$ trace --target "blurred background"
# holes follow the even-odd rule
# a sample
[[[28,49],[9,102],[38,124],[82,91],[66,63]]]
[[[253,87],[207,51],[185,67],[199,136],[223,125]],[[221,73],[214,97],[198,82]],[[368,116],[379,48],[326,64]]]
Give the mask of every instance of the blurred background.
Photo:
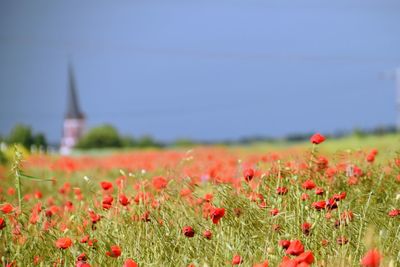
[[[340,135],[353,132],[384,131],[395,131],[398,110],[396,106],[396,71],[400,66],[400,2],[395,0],[275,1],[248,0],[190,1],[44,1],[1,1],[0,6],[0,134],[5,141],[11,136],[13,127],[20,123],[31,132],[31,143],[40,143],[40,137],[55,148],[64,144],[67,153],[92,127],[97,127],[97,137],[120,135],[119,145],[169,144],[179,140],[187,142],[230,142],[284,138],[300,139],[309,133],[317,131],[327,134]],[[400,89],[400,69],[397,82]]]

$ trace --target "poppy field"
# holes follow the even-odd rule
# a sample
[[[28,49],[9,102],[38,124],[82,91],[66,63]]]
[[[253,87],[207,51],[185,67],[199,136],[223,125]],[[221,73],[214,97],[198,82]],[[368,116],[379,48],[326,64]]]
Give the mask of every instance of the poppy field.
[[[314,134],[305,148],[270,151],[211,146],[189,149],[146,150],[114,153],[106,155],[85,155],[66,157],[35,154],[23,156],[16,150],[13,162],[0,167],[0,253],[2,266],[122,266],[126,267],[137,266],[319,266],[400,266],[400,154],[367,147],[355,150],[340,150],[334,153],[323,153],[323,146],[331,141],[320,134]]]

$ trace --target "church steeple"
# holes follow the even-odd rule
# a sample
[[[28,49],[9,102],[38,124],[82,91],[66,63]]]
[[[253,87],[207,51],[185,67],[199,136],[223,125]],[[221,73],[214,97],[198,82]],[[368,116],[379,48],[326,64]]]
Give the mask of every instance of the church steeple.
[[[73,70],[71,64],[69,64],[68,69],[68,81],[67,108],[64,121],[63,134],[61,141],[60,153],[65,154],[69,154],[74,146],[75,146],[81,137],[84,131],[85,123],[85,118],[84,114],[80,110],[78,101],[76,84],[74,75]]]
[[[68,94],[66,118],[71,119],[82,119],[85,117],[84,116],[79,107],[78,96],[77,96],[75,79],[73,71],[72,66],[73,65],[69,64],[68,69],[68,76],[69,82],[68,86],[69,86],[68,90]]]

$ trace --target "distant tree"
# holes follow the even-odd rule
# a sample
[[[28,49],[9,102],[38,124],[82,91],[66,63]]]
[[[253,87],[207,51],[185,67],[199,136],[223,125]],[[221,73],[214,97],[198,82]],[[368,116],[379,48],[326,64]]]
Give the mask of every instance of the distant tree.
[[[47,149],[48,144],[45,135],[43,133],[39,133],[33,136],[33,145],[39,148]]]
[[[92,148],[115,148],[122,147],[122,141],[117,130],[113,126],[106,124],[91,129],[78,141],[77,148],[87,149]]]
[[[362,138],[366,136],[368,134],[365,131],[359,128],[355,128],[352,132],[352,135],[356,136],[354,137]]]
[[[7,139],[7,143],[9,144],[13,144],[17,143],[23,145],[25,148],[30,149],[32,144],[33,144],[33,138],[32,131],[30,127],[22,124],[17,124],[12,130],[9,135]]]
[[[133,137],[129,136],[123,136],[122,138],[121,136],[121,141],[122,147],[132,148],[133,147],[137,146],[137,142],[136,141]]]
[[[137,145],[140,148],[157,147],[162,147],[162,145],[154,140],[151,136],[147,135],[145,135],[138,140]]]
[[[187,139],[178,139],[174,142],[174,146],[179,147],[190,147],[196,145],[196,144],[193,140]]]

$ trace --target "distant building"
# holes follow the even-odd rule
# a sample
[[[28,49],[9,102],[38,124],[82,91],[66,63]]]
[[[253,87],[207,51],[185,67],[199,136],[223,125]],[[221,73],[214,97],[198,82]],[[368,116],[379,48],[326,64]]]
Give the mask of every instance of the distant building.
[[[68,88],[67,111],[65,117],[63,127],[63,134],[60,149],[60,153],[65,155],[70,153],[72,148],[76,145],[79,139],[82,135],[84,130],[85,124],[85,116],[81,111],[79,107],[76,85],[72,67],[73,66],[69,65],[68,72],[68,77],[69,81]]]

